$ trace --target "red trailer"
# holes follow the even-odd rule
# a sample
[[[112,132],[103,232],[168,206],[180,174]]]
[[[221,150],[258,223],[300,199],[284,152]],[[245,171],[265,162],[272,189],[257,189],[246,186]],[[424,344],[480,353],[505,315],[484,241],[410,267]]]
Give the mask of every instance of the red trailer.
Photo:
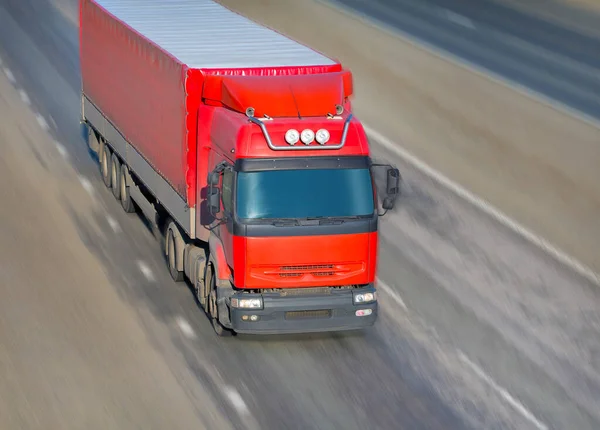
[[[82,83],[82,119],[89,127],[90,146],[98,151],[103,179],[127,212],[138,207],[163,235],[168,268],[176,282],[188,277],[218,334],[297,332],[352,329],[373,325],[378,311],[374,284],[377,256],[378,204],[372,169],[368,141],[361,123],[351,114],[352,76],[340,63],[209,0],[80,0],[80,44]],[[399,187],[399,170],[383,165],[388,175],[382,209],[392,209]]]

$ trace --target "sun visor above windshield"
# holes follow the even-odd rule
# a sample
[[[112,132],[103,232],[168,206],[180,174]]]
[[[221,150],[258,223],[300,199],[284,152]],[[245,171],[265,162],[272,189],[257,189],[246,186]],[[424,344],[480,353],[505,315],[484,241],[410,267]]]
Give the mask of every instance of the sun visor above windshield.
[[[347,99],[353,92],[352,76],[350,71],[309,75],[263,76],[229,76],[211,75],[205,76],[202,95],[205,101],[220,104],[241,113],[245,113],[247,108],[252,107],[257,118],[266,115],[273,117],[317,117],[335,113],[336,105],[344,105]]]

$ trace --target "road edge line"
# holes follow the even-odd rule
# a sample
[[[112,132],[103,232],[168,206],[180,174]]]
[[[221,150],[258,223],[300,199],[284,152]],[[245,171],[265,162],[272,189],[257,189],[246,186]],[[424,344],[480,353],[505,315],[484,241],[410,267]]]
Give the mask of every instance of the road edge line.
[[[393,152],[405,162],[470,204],[494,219],[501,224],[539,248],[558,261],[600,288],[600,276],[594,270],[580,262],[575,258],[562,251],[556,246],[540,236],[534,233],[483,199],[477,196],[432,167],[399,145],[394,143],[389,139],[369,126],[364,124],[365,131],[384,148]]]

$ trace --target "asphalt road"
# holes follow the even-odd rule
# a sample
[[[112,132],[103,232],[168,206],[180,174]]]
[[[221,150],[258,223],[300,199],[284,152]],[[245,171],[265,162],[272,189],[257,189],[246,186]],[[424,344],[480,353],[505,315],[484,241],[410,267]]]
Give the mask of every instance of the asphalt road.
[[[596,119],[600,119],[600,39],[523,12],[499,1],[477,0],[332,0],[419,40],[483,69]],[[600,23],[600,15],[596,23]]]
[[[76,16],[76,1],[2,0],[0,6],[0,56],[4,72],[0,77],[0,142],[2,149],[0,226],[0,406],[1,429],[41,428],[156,428],[365,429],[596,429],[600,427],[600,291],[480,213],[377,146],[375,156],[396,162],[402,170],[407,184],[398,210],[383,221],[380,266],[382,315],[375,328],[359,333],[261,338],[243,336],[219,340],[186,288],[171,282],[157,244],[137,215],[126,215],[101,182],[96,163],[83,142],[79,125],[79,75],[76,25],[65,16]]]

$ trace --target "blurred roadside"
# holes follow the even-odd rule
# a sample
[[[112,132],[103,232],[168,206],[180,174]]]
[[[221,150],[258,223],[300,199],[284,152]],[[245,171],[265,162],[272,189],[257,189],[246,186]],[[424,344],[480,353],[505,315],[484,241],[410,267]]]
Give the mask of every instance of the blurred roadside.
[[[0,231],[0,409],[0,430],[99,429],[175,429],[230,428],[227,418],[217,413],[210,396],[203,391],[182,387],[181,380],[193,380],[193,376],[167,352],[157,350],[159,333],[164,336],[164,329],[147,318],[141,323],[133,309],[120,296],[124,286],[115,283],[89,246],[93,238],[107,238],[98,222],[97,210],[102,204],[98,196],[86,191],[73,165],[43,128],[25,100],[32,102],[23,90],[17,92],[4,71],[0,71],[0,212],[2,224]],[[151,340],[145,330],[155,334]]]

